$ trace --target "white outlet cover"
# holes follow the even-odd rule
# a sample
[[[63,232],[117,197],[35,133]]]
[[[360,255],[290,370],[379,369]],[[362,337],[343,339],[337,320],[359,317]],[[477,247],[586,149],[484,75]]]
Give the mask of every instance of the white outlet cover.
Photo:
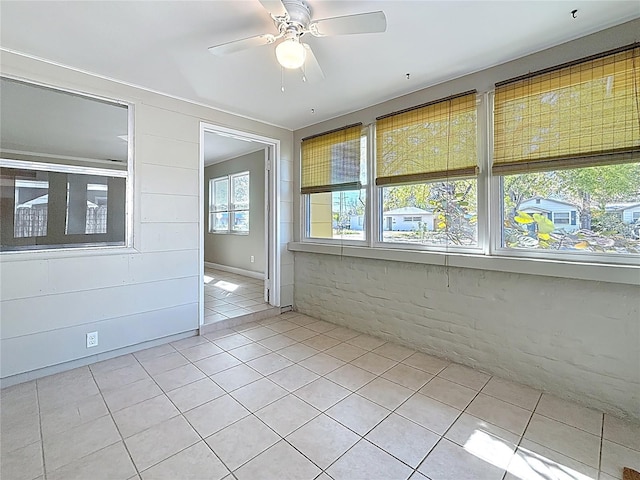
[[[87,348],[89,348],[94,347],[98,345],[98,332],[91,332],[86,334],[86,344]]]

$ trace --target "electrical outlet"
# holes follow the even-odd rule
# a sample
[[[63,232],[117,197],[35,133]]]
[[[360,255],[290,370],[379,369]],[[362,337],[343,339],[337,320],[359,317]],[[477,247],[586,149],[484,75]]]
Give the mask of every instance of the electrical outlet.
[[[250,262],[253,263],[255,262],[255,256],[251,255],[253,256],[250,256]]]
[[[89,348],[98,346],[98,333],[97,331],[95,332],[91,332],[86,334],[86,347]]]

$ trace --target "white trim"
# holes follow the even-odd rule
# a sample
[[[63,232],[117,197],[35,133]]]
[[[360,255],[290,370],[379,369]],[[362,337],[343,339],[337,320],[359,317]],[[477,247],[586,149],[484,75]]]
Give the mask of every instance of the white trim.
[[[26,169],[30,170],[63,173],[67,173],[89,175],[125,178],[129,175],[127,170],[115,170],[85,166],[79,166],[60,164],[19,160],[0,158],[0,166],[5,168]]]
[[[198,243],[198,278],[199,282],[198,287],[198,323],[200,330],[204,324],[204,251],[205,229],[205,215],[208,215],[208,205],[205,205],[205,188],[209,187],[205,183],[205,166],[204,162],[205,148],[205,130],[202,122],[200,122],[199,133],[199,156],[198,179],[198,194],[199,198],[198,205],[198,232],[199,236]]]
[[[103,361],[127,354],[136,352],[199,335],[198,330],[191,330],[147,341],[119,348],[56,364],[0,378],[0,388],[3,388],[62,372]]]
[[[265,282],[265,294],[267,287],[270,292],[269,305],[280,307],[280,291],[281,285],[280,276],[281,265],[280,242],[280,204],[280,140],[201,121],[200,123],[199,204],[199,276],[200,286],[199,309],[200,313],[199,324],[204,326],[204,253],[205,219],[204,190],[205,186],[204,171],[204,138],[205,132],[222,133],[244,138],[257,142],[263,143],[267,148],[266,163],[270,168],[268,202],[269,208],[267,221],[265,227],[268,238],[266,248],[268,252],[266,260],[267,267],[263,278]]]
[[[519,258],[514,257],[448,253],[443,252],[438,253],[405,249],[369,248],[363,247],[331,245],[305,242],[292,242],[287,245],[290,251],[394,261],[422,264],[435,265],[534,275],[634,285],[640,285],[640,268],[636,266],[569,262],[549,259]]]
[[[205,261],[204,263],[205,267],[219,270],[227,272],[241,275],[256,279],[263,280],[265,279],[265,273],[255,272],[239,268],[223,265]]]
[[[269,246],[270,226],[269,222],[270,214],[270,201],[271,177],[271,169],[272,165],[271,154],[271,148],[267,146],[264,150],[264,196],[263,200],[264,204],[264,212],[265,224],[263,239],[264,244],[265,272],[269,272],[272,259],[270,257]],[[271,289],[271,285],[266,280],[263,285],[263,298],[264,302],[269,303],[269,297]]]

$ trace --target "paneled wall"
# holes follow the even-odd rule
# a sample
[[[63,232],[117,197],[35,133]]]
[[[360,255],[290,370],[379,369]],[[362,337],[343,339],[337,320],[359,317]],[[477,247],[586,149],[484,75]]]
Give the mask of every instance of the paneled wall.
[[[4,385],[27,377],[29,372],[70,362],[88,361],[121,349],[172,335],[198,329],[199,163],[200,121],[227,127],[281,140],[280,247],[282,255],[281,306],[293,303],[293,256],[286,251],[286,243],[291,240],[292,170],[292,133],[284,129],[153,93],[11,53],[2,52],[2,71],[4,75],[132,103],[135,111],[134,160],[134,247],[110,252],[97,250],[64,252],[14,253],[0,255],[1,376]],[[99,331],[99,346],[87,350],[85,334],[92,331]]]

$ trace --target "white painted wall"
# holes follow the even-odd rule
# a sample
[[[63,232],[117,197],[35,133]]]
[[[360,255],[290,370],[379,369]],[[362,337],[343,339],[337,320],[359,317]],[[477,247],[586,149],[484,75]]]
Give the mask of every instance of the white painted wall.
[[[18,55],[2,52],[2,73],[9,76],[133,103],[135,111],[135,127],[134,248],[110,253],[97,250],[85,252],[1,254],[0,259],[0,349],[0,376],[7,384],[9,377],[111,351],[198,328],[198,195],[200,122],[203,121],[281,140],[281,250],[292,238],[292,133],[287,130],[153,93]],[[293,255],[282,251],[281,305],[291,305],[293,301]],[[90,350],[85,348],[85,333],[95,330],[99,332],[99,346]]]
[[[295,260],[295,309],[301,312],[405,345],[544,390],[588,406],[623,416],[640,417],[640,289],[636,286],[398,262],[297,252]]]
[[[295,308],[302,312],[392,340],[536,387],[596,408],[640,419],[640,288],[632,285],[479,270],[297,252],[295,260]],[[483,92],[490,91],[496,82],[579,58],[640,41],[640,19],[501,65],[315,125],[294,132],[295,166],[299,168],[299,145],[302,138],[353,123],[371,124],[378,116],[473,89]],[[298,241],[302,230],[297,214],[295,234]],[[367,257],[367,250],[353,248],[357,257]],[[296,212],[301,212],[300,196],[295,194]],[[553,265],[537,263],[536,268],[552,269]],[[503,261],[496,257],[485,260],[499,264]],[[569,266],[562,269],[566,275],[575,270]]]

